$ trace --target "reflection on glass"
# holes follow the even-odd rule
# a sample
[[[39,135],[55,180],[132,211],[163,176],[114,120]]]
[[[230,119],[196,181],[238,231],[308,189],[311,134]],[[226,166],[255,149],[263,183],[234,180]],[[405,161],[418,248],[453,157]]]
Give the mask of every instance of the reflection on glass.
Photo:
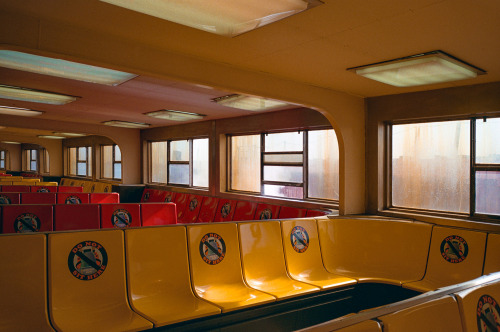
[[[87,170],[87,164],[84,162],[78,162],[77,165],[77,175],[79,175],[86,176]]]
[[[121,151],[118,145],[116,145],[114,146],[115,152],[115,161],[121,161]]]
[[[476,212],[483,214],[489,214],[500,215],[500,172],[496,171],[477,171],[476,174]]]
[[[303,168],[298,166],[264,166],[264,181],[275,181],[286,182],[301,183],[303,180]]]
[[[392,141],[392,202],[394,206],[458,212],[469,212],[470,156],[470,138],[469,121],[450,121],[427,123],[394,125]]]
[[[188,185],[189,183],[189,165],[183,164],[170,164],[169,167],[169,183],[175,184],[179,184]]]
[[[114,178],[117,179],[121,179],[122,175],[121,177],[121,163],[115,163],[114,166]]]
[[[231,189],[253,192],[260,192],[260,135],[247,135],[245,136],[235,136],[231,137]]]
[[[476,163],[487,164],[500,164],[500,118],[487,118],[486,122],[481,119],[476,119]]]
[[[31,150],[31,158],[32,160],[36,160],[37,156],[37,150]]]
[[[109,145],[107,145],[102,147],[103,149],[102,153],[103,161],[103,177],[106,178],[110,179],[113,177],[112,170],[112,152],[113,146]]]
[[[85,161],[87,160],[86,147],[79,147],[78,150],[78,159],[81,161]]]
[[[30,166],[30,170],[32,171],[36,171],[37,169],[37,162],[35,161],[31,161]]]
[[[209,138],[203,139],[193,139],[193,186],[200,187],[208,187],[209,161]]]
[[[284,186],[278,185],[267,185],[267,184],[263,186],[263,194],[267,196],[274,196],[290,198],[301,199],[303,198],[303,188],[301,187]]]
[[[320,130],[309,131],[308,136],[308,197],[315,198],[332,199],[339,200],[339,151],[337,138],[334,129]]]
[[[151,142],[151,181],[157,183],[167,183],[167,150],[168,142]]]
[[[289,132],[285,133],[280,133],[268,134],[264,136],[265,144],[265,152],[277,152],[284,151],[282,152],[299,151],[303,151],[303,132]]]
[[[181,140],[177,141],[171,141],[170,144],[170,160],[173,161],[189,161],[189,141],[187,140]]]

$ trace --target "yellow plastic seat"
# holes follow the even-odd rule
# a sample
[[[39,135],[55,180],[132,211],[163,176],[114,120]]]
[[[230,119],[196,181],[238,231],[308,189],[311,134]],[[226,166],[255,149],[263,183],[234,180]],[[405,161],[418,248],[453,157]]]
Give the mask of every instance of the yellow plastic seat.
[[[12,185],[12,181],[9,181],[3,180],[1,181],[0,182],[0,186],[7,185]],[[1,176],[0,178],[1,180]]]
[[[328,272],[324,267],[321,256],[317,225],[315,219],[298,219],[294,220],[281,221],[283,244],[288,271],[292,278],[301,281],[317,286],[323,289],[345,286],[355,284],[357,280]]]
[[[372,320],[367,320],[347,327],[334,330],[332,331],[341,332],[382,332],[382,329],[380,325],[381,324],[376,321]]]
[[[487,241],[487,246],[484,267],[483,274],[485,275],[491,273],[500,271],[500,234],[488,234]]]
[[[58,183],[56,182],[37,182],[33,184],[36,186],[58,186]]]
[[[399,285],[403,282],[408,282],[421,280],[425,273],[429,246],[431,238],[432,225],[423,223],[393,220],[373,219],[323,219],[317,220],[322,256],[326,268],[329,272],[358,279],[359,282],[379,282]]]
[[[66,178],[62,178],[60,182],[60,183],[61,186],[65,186],[69,185],[70,181],[70,179]]]
[[[466,331],[498,331],[500,324],[500,296],[500,282],[496,282],[467,289],[455,294],[459,307],[462,319],[462,324],[465,328]]]
[[[275,301],[275,297],[249,287],[244,283],[241,266],[237,226],[234,222],[225,224],[211,224],[188,226],[189,256],[193,288],[199,297],[215,304],[222,309],[222,313]]]
[[[121,230],[112,230],[108,231],[96,231],[49,234],[49,303],[50,315],[53,325],[57,330],[66,331],[137,331],[152,328],[153,324],[131,310],[128,303],[125,276],[124,235]]]
[[[125,230],[129,300],[133,309],[154,323],[156,327],[221,313],[218,307],[196,297],[191,289],[186,232],[185,228],[180,226],[170,227],[131,229]]]
[[[42,234],[24,234],[20,235],[0,235],[0,331],[53,331],[48,318],[47,301],[46,236]]]
[[[4,182],[4,181],[8,182],[19,181],[20,181],[24,178],[21,176],[11,176],[7,177],[0,177],[0,182]]]
[[[82,186],[83,188],[83,192],[86,193],[91,193],[93,185],[94,185],[92,181],[81,181],[79,182],[78,182],[77,186]]]
[[[474,279],[482,275],[484,257],[485,253],[486,233],[467,230],[435,226],[432,232],[432,238],[429,253],[426,274],[422,280],[403,284],[403,287],[422,292],[424,292]]]
[[[409,332],[436,331],[447,331],[462,332],[461,318],[457,302],[452,296],[445,296],[445,297],[434,300],[383,316],[377,318],[383,323],[383,332],[398,332],[402,331]]]
[[[278,299],[301,295],[312,292],[318,291],[321,289],[299,281],[291,279],[288,275],[286,269],[282,244],[281,229],[279,221],[268,221],[266,222],[261,222],[241,223],[238,225],[240,234],[241,252],[244,276],[247,283],[250,287],[269,293],[278,298]]]

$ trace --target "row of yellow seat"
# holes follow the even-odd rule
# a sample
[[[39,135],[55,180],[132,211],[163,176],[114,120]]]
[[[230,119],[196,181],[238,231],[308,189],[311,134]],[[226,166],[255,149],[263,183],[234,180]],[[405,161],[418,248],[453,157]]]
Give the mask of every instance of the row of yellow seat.
[[[9,272],[0,274],[0,320],[6,330],[38,329],[43,324],[47,330],[96,330],[141,330],[282,300],[292,297],[352,285],[358,282],[385,282],[421,290],[434,289],[480,276],[484,271],[499,270],[500,262],[497,253],[500,246],[500,235],[430,225],[425,223],[379,219],[353,219],[321,217],[317,219],[303,219],[207,224],[121,230],[0,236],[0,269]],[[485,262],[485,248],[488,237],[488,251]],[[453,263],[454,255],[463,260]],[[34,299],[27,304],[25,298]],[[463,245],[467,243],[466,255]]]
[[[11,176],[9,177],[0,177],[0,185],[24,185],[51,186],[56,186],[59,184],[56,182],[44,182],[42,181],[38,178],[24,178],[21,176]]]
[[[77,179],[67,178],[62,178],[60,182],[60,186],[83,186],[83,193],[103,193],[112,192],[112,184],[103,182]]]

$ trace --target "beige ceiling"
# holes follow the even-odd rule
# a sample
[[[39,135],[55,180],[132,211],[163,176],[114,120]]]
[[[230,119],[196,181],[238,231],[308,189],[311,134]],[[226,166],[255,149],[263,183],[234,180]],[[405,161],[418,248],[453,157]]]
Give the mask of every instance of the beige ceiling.
[[[363,97],[375,96],[500,81],[500,0],[486,0],[478,2],[462,0],[324,0],[325,4],[311,10],[233,38],[222,37],[124,9],[96,0],[0,0],[0,11],[29,18],[15,26],[2,24],[1,29],[16,29],[34,22],[42,22],[41,29],[73,26],[95,32],[107,38],[125,39],[162,50],[303,83]],[[60,92],[81,97],[79,102],[56,108],[45,105],[37,105],[0,99],[3,105],[35,108],[46,112],[40,118],[49,120],[76,121],[96,124],[106,120],[116,119],[150,123],[155,126],[169,125],[174,123],[147,117],[143,113],[166,108],[206,114],[211,119],[244,115],[251,113],[215,105],[210,99],[232,92],[140,76],[117,87],[110,87],[0,68],[0,83]],[[438,49],[442,50],[487,71],[487,75],[468,80],[410,88],[397,88],[360,77],[345,70],[348,68]]]

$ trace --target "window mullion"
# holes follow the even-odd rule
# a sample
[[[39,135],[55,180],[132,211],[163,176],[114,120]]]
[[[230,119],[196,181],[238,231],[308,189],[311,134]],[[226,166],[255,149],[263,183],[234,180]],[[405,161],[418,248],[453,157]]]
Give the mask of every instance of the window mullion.
[[[475,162],[476,158],[476,148],[475,144],[476,140],[476,129],[475,131],[476,123],[476,119],[472,118],[470,121],[470,206],[469,215],[474,217],[476,206],[476,189],[475,180],[476,166]]]
[[[305,130],[304,132],[303,139],[304,140],[303,145],[303,157],[302,161],[303,173],[303,199],[305,199],[309,197],[308,188],[308,134],[309,130]]]

